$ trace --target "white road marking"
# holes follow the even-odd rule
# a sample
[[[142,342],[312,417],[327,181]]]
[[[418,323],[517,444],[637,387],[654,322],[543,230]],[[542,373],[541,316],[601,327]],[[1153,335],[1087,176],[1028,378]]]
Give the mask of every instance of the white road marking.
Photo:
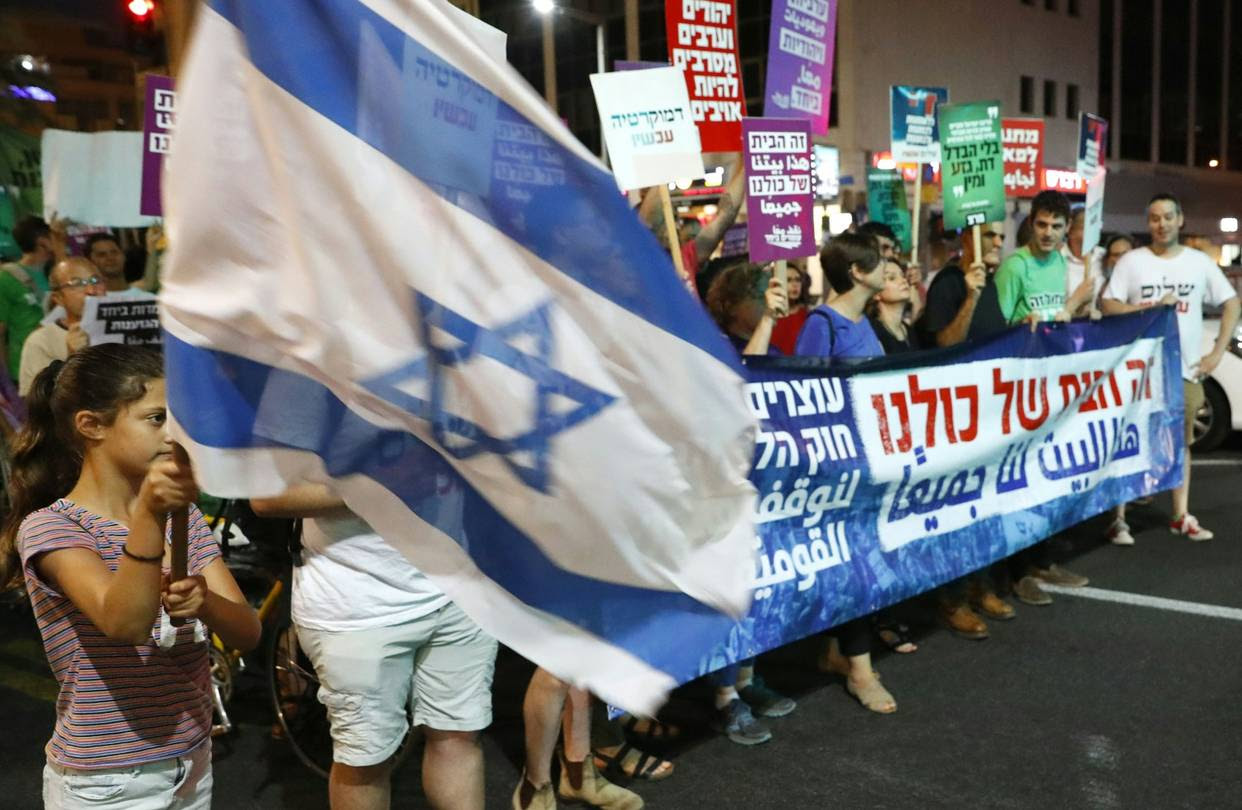
[[[1242,459],[1224,458],[1215,458],[1197,459],[1192,456],[1191,462],[1192,466],[1219,467],[1223,467],[1242,466]]]
[[[1041,583],[1041,587],[1047,591],[1063,595],[1156,609],[1242,622],[1242,608],[1214,605],[1089,587],[1079,588],[1070,588]]]

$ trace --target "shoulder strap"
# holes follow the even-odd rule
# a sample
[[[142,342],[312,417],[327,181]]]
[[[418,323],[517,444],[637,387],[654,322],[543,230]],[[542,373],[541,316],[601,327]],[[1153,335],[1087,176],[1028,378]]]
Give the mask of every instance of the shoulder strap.
[[[812,316],[817,315],[825,320],[828,324],[829,336],[829,349],[828,356],[832,356],[832,351],[835,347],[835,324],[827,311],[829,305],[825,304],[810,311]]]

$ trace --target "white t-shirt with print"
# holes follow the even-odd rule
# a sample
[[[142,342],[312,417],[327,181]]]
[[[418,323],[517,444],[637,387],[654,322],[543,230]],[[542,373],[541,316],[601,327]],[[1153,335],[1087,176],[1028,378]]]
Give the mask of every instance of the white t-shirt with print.
[[[1205,253],[1183,246],[1175,256],[1159,257],[1146,247],[1128,251],[1118,262],[1102,296],[1134,305],[1153,306],[1169,292],[1175,292],[1179,300],[1177,307],[1183,378],[1191,381],[1198,376],[1196,368],[1202,357],[1203,303],[1218,306],[1238,295],[1221,270]]]
[[[350,517],[308,519],[303,522],[302,563],[293,569],[292,615],[295,624],[312,629],[339,632],[390,626],[418,619],[449,603],[448,597],[398,551],[387,543],[360,518]]]

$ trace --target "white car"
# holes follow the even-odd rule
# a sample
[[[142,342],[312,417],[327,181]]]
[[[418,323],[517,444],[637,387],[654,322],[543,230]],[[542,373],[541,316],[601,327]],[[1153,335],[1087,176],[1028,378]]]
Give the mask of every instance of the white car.
[[[1193,450],[1202,452],[1214,449],[1224,442],[1234,430],[1242,430],[1242,324],[1238,324],[1227,350],[1218,368],[1204,381],[1205,403],[1195,417]],[[1204,319],[1203,354],[1210,352],[1219,334],[1220,321],[1216,319]]]

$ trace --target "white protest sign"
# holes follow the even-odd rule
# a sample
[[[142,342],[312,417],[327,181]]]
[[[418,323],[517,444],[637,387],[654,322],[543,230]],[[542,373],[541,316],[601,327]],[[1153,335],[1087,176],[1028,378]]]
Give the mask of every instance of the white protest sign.
[[[88,336],[91,346],[107,343],[122,343],[128,345],[149,345],[162,343],[162,338],[157,297],[150,293],[134,290],[87,298],[82,316],[81,327]]]
[[[590,75],[612,168],[620,187],[625,190],[658,185],[685,178],[700,178],[705,174],[698,131],[691,110],[683,70],[673,67]]]
[[[1084,217],[1084,227],[1082,249],[1084,255],[1095,248],[1099,243],[1101,235],[1104,204],[1105,181],[1107,172],[1105,168],[1100,168],[1092,179],[1088,181]]]

